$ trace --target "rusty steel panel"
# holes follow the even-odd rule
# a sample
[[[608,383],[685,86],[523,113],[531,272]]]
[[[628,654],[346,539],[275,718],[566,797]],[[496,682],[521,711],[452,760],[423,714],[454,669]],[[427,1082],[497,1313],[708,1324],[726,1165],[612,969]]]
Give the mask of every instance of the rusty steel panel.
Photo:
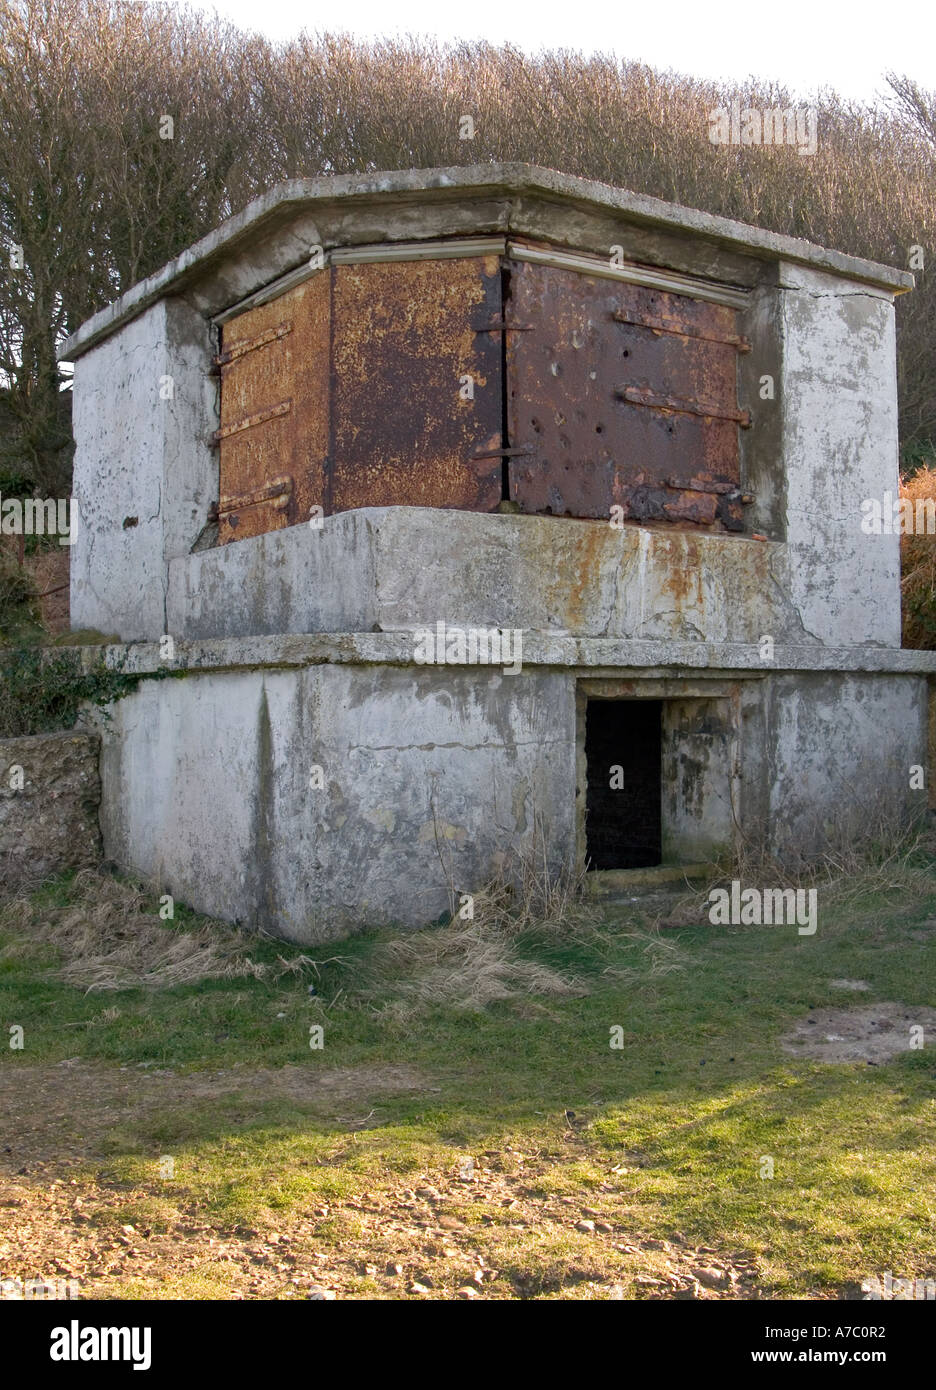
[[[224,325],[218,364],[221,374],[221,420],[215,437],[220,449],[219,545],[309,519],[311,507],[325,505],[329,426],[330,272],[325,271],[268,303],[234,317]]]
[[[336,512],[354,507],[399,505],[494,510],[502,496],[502,370],[500,337],[494,326],[502,315],[500,258],[493,256],[393,263],[342,264],[334,268],[331,474],[328,510]]]
[[[510,495],[523,511],[607,519],[612,506],[621,506],[625,518],[641,521],[682,521],[741,529],[739,425],[747,422],[737,404],[737,354],[748,346],[737,333],[736,310],[655,289],[525,262],[511,264],[506,317],[532,330],[507,334],[508,430],[510,447],[527,451],[510,459]]]

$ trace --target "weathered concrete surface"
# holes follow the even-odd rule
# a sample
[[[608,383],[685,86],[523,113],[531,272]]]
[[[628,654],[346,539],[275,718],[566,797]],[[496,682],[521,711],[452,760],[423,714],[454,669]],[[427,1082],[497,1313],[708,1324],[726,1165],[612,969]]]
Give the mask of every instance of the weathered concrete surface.
[[[806,631],[822,642],[900,645],[899,536],[866,536],[861,529],[861,501],[884,493],[899,494],[894,306],[877,293],[801,267],[782,267],[782,375],[776,404],[782,415],[780,452],[785,486],[784,505],[790,595]]]
[[[0,881],[23,882],[44,878],[68,869],[92,866],[101,860],[101,841],[97,814],[102,794],[98,766],[99,740],[93,734],[72,731],[0,740]]]
[[[125,331],[75,363],[73,424],[76,442],[72,501],[78,513],[77,535],[71,549],[71,621],[74,628],[92,628],[128,639],[157,637],[166,630],[167,565],[173,556],[188,553],[207,520],[209,505],[217,497],[217,463],[207,438],[214,427],[215,383],[204,374],[207,329],[202,319],[180,301],[163,300],[127,326]]]
[[[917,674],[936,673],[936,653],[907,649],[867,647],[835,648],[813,645],[777,647],[768,660],[759,645],[686,641],[639,641],[604,638],[581,638],[532,632],[523,634],[522,666],[549,667],[598,674],[603,667],[613,674],[626,670],[645,677],[653,667],[689,679],[696,671],[759,674],[775,671],[853,671]],[[385,633],[338,633],[176,641],[171,659],[166,658],[159,643],[113,644],[102,649],[106,667],[129,674],[144,674],[162,670],[187,671],[301,667],[322,664],[411,666],[417,645],[415,629]],[[76,654],[86,670],[99,659],[101,648],[76,648]]]
[[[662,846],[664,863],[709,862],[725,859],[736,849],[737,756],[740,736],[736,699],[719,697],[707,699],[670,699],[663,704],[662,753]]]
[[[193,671],[182,680],[145,684],[118,704],[102,733],[103,827],[106,855],[203,911],[260,926],[298,941],[321,941],[369,924],[421,925],[450,907],[450,891],[475,892],[508,854],[540,849],[555,870],[574,863],[579,851],[576,680],[572,672],[534,669],[512,678],[484,669],[325,665],[293,670]],[[873,835],[879,824],[907,821],[925,805],[926,792],[910,792],[910,766],[925,759],[926,678],[918,675],[772,674],[739,682],[737,698],[722,689],[673,701],[665,725],[665,745],[675,766],[664,814],[669,858],[689,860],[743,843],[792,863],[838,834]]]
[[[534,819],[557,868],[574,852],[574,687],[566,677],[542,674],[534,686],[496,672],[325,666],[298,671],[206,674],[146,685],[114,707],[113,723],[102,726],[103,830],[107,856],[145,874],[195,908],[276,932],[298,941],[318,941],[368,923],[419,925],[450,907],[449,887],[471,892],[491,875],[506,848],[534,847]]]
[[[779,859],[795,866],[819,855],[827,844],[859,843],[924,815],[927,805],[926,787],[912,788],[912,769],[926,766],[927,680],[883,674],[786,673],[772,677],[755,692],[747,692],[743,724],[742,769],[743,825],[754,846],[763,841]]]
[[[469,204],[471,224],[479,231],[505,231],[536,236],[562,219],[579,228],[580,239],[562,238],[574,249],[607,251],[608,239],[597,246],[588,238],[589,210],[604,212],[610,230],[623,223],[672,234],[675,243],[704,242],[711,256],[736,250],[768,260],[785,259],[898,290],[912,287],[913,277],[904,272],[728,219],[532,165],[514,163],[425,170],[393,171],[289,181],[275,187],[84,324],[64,345],[60,357],[71,361],[158,298],[208,278],[220,260],[241,265],[238,280],[222,279],[222,300],[206,310],[213,313],[308,258],[310,245],[346,244],[327,237],[344,215],[356,221],[356,240],[386,241],[460,234],[465,232],[464,205]],[[268,246],[272,238],[279,249],[279,266],[257,265],[256,246]],[[397,227],[388,233],[388,214],[396,213]],[[478,215],[477,203],[486,209],[485,216]]]
[[[787,594],[791,586],[784,547],[742,537],[628,526],[616,529],[605,523],[573,519],[403,507],[362,509],[325,518],[320,530],[302,524],[174,560],[169,563],[168,631],[183,639],[254,634],[369,631],[419,627],[441,618],[450,625],[503,626],[575,635],[657,640],[754,643],[769,632],[777,643],[817,640],[805,631]],[[842,642],[854,640],[845,628]]]

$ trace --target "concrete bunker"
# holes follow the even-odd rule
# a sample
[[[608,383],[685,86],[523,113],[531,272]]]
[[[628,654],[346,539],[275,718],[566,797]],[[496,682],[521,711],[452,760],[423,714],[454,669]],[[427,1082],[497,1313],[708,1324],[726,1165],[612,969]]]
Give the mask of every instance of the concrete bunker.
[[[77,538],[71,549],[73,622],[120,635],[106,660],[130,672],[174,672],[180,680],[143,682],[102,728],[102,825],[106,855],[199,909],[312,942],[370,923],[423,924],[484,883],[511,852],[535,851],[551,872],[643,861],[676,867],[728,860],[747,844],[792,862],[815,846],[846,805],[907,821],[925,802],[908,769],[925,761],[930,654],[900,650],[899,537],[861,533],[861,500],[898,487],[893,298],[913,286],[907,273],[694,211],[525,165],[332,177],[280,185],[83,326],[62,349],[74,366]],[[440,625],[467,633],[499,631],[522,638],[518,669],[445,654],[426,664],[419,643]],[[595,799],[606,759],[624,768],[622,785]],[[634,747],[615,745],[614,708]]]

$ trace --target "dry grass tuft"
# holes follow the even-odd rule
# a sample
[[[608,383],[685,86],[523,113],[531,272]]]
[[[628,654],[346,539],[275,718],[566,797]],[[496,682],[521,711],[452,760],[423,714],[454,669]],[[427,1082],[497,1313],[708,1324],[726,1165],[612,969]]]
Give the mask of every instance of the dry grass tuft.
[[[733,865],[717,881],[722,884],[736,878],[746,887],[816,888],[825,907],[860,912],[863,903],[879,895],[898,894],[910,898],[931,896],[934,890],[933,861],[936,856],[936,832],[928,822],[909,828],[882,812],[875,818],[871,808],[863,808],[859,817],[842,815],[834,825],[816,825],[808,839],[810,854],[798,864],[782,863],[766,854],[755,843],[743,846]],[[691,887],[649,921],[657,928],[688,927],[708,920],[710,890],[714,881]]]
[[[600,912],[584,900],[581,881],[575,875],[552,871],[532,854],[515,854],[509,872],[506,868],[471,900],[471,917],[465,920],[456,911],[447,925],[408,933],[381,944],[375,951],[364,992],[371,997],[385,996],[391,982],[394,999],[378,1011],[404,1020],[426,1007],[443,1005],[479,1012],[492,1003],[541,997],[577,997],[588,992],[580,980],[520,954],[516,939],[526,932],[569,941],[594,936],[599,930]]]
[[[373,981],[384,994],[388,976],[393,978],[395,998],[383,1011],[402,1017],[426,1007],[444,1005],[479,1013],[490,1004],[526,996],[565,997],[581,995],[586,992],[580,983],[541,963],[520,958],[511,940],[489,925],[463,922],[457,919],[445,927],[412,933],[381,945],[374,956]]]
[[[0,930],[15,930],[16,938],[0,952],[0,959],[27,953],[38,945],[54,948],[62,962],[57,972],[64,981],[89,992],[138,988],[168,988],[209,979],[229,979],[243,977],[277,979],[288,973],[302,973],[314,965],[308,957],[279,958],[273,965],[254,962],[249,953],[257,949],[258,937],[212,919],[193,929],[181,929],[153,914],[153,898],[136,885],[95,870],[84,870],[74,878],[67,905],[45,906],[23,894],[0,905]]]

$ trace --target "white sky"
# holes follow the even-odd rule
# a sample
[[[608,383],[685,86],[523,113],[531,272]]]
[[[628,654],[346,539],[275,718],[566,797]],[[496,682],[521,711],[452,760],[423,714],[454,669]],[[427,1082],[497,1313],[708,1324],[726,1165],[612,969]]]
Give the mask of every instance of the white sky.
[[[601,51],[702,78],[738,80],[753,76],[780,80],[802,98],[827,85],[845,96],[873,100],[885,92],[884,72],[908,73],[927,88],[936,87],[936,7],[931,0],[901,0],[889,10],[862,0],[709,0],[626,3],[610,6],[542,0],[516,0],[491,6],[448,0],[344,0],[334,8],[311,6],[301,0],[191,0],[199,9],[216,10],[247,29],[259,30],[274,40],[289,37],[302,29],[352,33],[361,37],[407,34],[430,35],[442,40],[482,38],[494,43],[509,42],[526,51],[561,47],[591,52]]]

